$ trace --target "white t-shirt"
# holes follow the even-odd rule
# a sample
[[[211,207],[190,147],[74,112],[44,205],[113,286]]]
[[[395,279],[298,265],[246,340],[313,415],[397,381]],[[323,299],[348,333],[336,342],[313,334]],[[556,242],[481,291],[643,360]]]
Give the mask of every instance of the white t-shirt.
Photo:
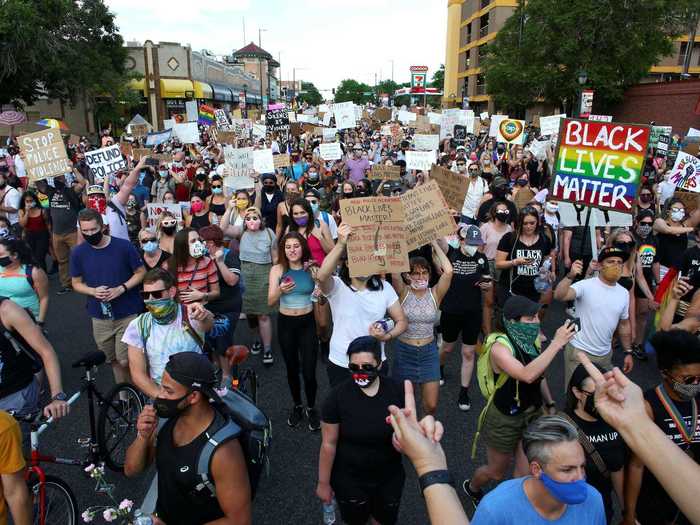
[[[477,176],[474,181],[470,181],[461,212],[464,216],[474,219],[478,211],[479,205],[483,196],[488,190],[488,186],[485,180],[481,177]]]
[[[123,217],[108,205],[107,204],[105,216],[103,218],[104,223],[109,225],[110,236],[120,238],[129,241],[128,230],[128,226],[126,220],[126,213],[125,208],[115,197],[111,201],[122,213]]]
[[[330,345],[329,360],[336,365],[347,368],[348,364],[347,349],[351,342],[358,337],[369,335],[369,328],[371,324],[384,318],[388,309],[398,301],[398,296],[392,286],[387,282],[382,280],[383,289],[375,291],[364,290],[356,291],[349,287],[338,277],[333,276],[333,288],[327,296],[331,307],[334,325]],[[382,350],[382,360],[387,359]]]
[[[182,311],[178,305],[178,313],[174,322],[164,326],[153,321],[146,343],[146,356],[149,374],[155,383],[160,384],[165,367],[171,355],[183,352],[194,352],[201,353],[201,349],[192,336],[183,329]],[[139,331],[139,320],[141,315],[130,322],[122,337],[122,342],[126,344],[143,350],[143,338]],[[204,334],[200,322],[190,318],[189,323],[203,340]]]
[[[26,173],[25,163],[18,153],[13,158],[15,169],[16,175],[21,178],[26,178],[27,174]]]
[[[629,319],[629,292],[618,283],[612,286],[605,284],[598,276],[574,283],[571,287],[576,291],[575,307],[577,316],[581,319],[581,329],[571,341],[572,346],[598,357],[606,355],[611,352],[612,338],[620,320]]]
[[[13,208],[17,210],[19,209],[21,198],[21,194],[16,188],[6,185],[6,190],[3,195],[2,202],[2,206],[7,207]],[[18,212],[13,213],[7,212],[3,212],[3,215],[9,220],[12,225],[18,223]]]

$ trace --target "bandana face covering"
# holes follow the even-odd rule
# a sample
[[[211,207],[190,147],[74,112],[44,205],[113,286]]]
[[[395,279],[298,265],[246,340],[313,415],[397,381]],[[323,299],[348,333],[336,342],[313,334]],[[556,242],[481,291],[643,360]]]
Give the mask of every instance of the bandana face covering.
[[[540,323],[526,323],[504,319],[504,324],[509,338],[524,352],[533,357],[537,357],[541,351],[535,346],[540,328]]]
[[[172,323],[174,321],[177,314],[177,304],[174,299],[167,297],[168,298],[155,299],[143,301],[146,308],[151,314],[155,322],[163,325]]]

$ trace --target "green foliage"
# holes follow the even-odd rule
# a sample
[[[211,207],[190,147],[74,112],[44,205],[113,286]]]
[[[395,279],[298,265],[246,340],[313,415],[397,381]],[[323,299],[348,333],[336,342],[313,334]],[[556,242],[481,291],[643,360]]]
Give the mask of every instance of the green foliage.
[[[298,103],[303,103],[305,102],[310,105],[315,106],[321,104],[323,101],[323,97],[313,83],[307,82],[302,82],[302,91],[306,92],[297,96]]]
[[[496,108],[518,113],[540,101],[571,107],[577,99],[579,90],[578,73],[582,70],[587,73],[588,80],[585,87],[595,89],[595,106],[604,106],[619,101],[628,86],[638,83],[659,60],[672,52],[672,38],[687,31],[687,16],[694,4],[689,0],[531,0],[521,3],[487,49],[487,55],[482,63],[488,92],[495,96]]]
[[[432,79],[428,87],[439,88],[437,89],[444,90],[444,80],[445,68],[444,64],[441,64],[439,69],[434,72]]]
[[[365,83],[361,83],[351,79],[344,79],[336,89],[336,92],[334,100],[337,103],[351,101],[357,104],[363,104],[371,101],[375,99],[375,92],[373,88]],[[364,93],[371,93],[372,94],[366,95]]]
[[[0,0],[0,103],[31,104],[40,96],[45,95],[52,99],[75,102],[83,91],[93,104],[97,96],[106,96],[116,100],[125,96],[125,85],[129,78],[125,69],[126,49],[114,21],[114,16],[101,0],[83,0],[79,2],[71,0]]]

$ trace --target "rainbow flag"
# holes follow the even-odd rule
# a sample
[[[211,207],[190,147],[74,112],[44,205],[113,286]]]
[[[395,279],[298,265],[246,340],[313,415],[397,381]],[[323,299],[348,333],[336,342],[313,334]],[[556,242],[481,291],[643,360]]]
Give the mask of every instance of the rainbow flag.
[[[215,120],[214,112],[214,108],[204,104],[199,105],[198,123],[206,126],[210,126],[214,124]]]

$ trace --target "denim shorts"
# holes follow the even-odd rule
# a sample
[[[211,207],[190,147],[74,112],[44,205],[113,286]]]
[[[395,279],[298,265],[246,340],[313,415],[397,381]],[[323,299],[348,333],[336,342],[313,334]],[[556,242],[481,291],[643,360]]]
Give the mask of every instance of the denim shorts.
[[[415,383],[421,384],[440,380],[440,366],[438,349],[435,341],[422,346],[416,346],[408,344],[400,340],[396,340],[394,344],[395,354],[392,370],[392,378],[402,381],[407,379]]]

